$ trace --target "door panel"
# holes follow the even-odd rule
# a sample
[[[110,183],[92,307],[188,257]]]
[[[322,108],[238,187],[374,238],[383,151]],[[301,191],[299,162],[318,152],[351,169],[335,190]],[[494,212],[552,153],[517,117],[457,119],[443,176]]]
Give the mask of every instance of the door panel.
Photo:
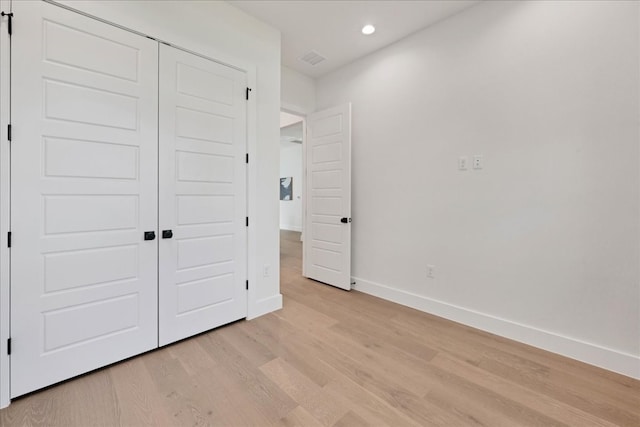
[[[159,328],[160,346],[245,317],[247,308],[246,273],[247,258],[246,203],[246,101],[244,95],[247,76],[242,72],[165,45],[160,45],[160,210],[160,230],[172,230],[173,238],[161,239],[159,251]]]
[[[307,231],[303,240],[304,266],[304,274],[308,277],[346,290],[350,290],[351,242],[351,179],[350,175],[351,147],[351,105],[347,104],[311,114],[307,119],[306,178],[306,217],[305,226]],[[346,219],[346,223],[341,222],[342,218]]]
[[[11,329],[13,350],[11,360],[11,396],[17,396],[157,347],[157,241],[143,241],[143,231],[157,230],[157,44],[153,41],[43,2],[14,2],[14,11],[21,24],[14,26],[12,76],[12,170]]]

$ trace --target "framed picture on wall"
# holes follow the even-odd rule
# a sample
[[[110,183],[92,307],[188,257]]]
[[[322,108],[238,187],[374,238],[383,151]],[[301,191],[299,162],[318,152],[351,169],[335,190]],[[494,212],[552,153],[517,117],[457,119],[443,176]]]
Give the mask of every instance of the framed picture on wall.
[[[293,199],[292,194],[292,177],[283,177],[285,178],[280,178],[280,200],[283,201],[290,201]]]

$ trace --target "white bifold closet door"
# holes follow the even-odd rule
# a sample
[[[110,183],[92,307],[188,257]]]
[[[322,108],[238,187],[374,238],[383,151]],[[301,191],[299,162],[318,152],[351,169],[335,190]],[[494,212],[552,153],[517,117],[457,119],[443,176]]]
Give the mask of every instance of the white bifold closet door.
[[[159,43],[46,2],[13,2],[16,16],[12,42],[12,142],[11,203],[12,241],[11,254],[11,397],[15,397],[246,316],[247,241],[246,212],[246,77],[243,72]]]
[[[161,235],[159,250],[159,342],[163,345],[245,317],[247,308],[246,274],[247,268],[246,187],[246,73],[165,45],[160,45],[160,185],[159,216]]]
[[[157,231],[157,62],[158,46],[155,42],[47,3],[13,1],[16,18],[12,40],[12,119],[11,216],[13,244],[11,250],[11,397],[17,396],[157,347],[157,240],[144,240],[144,231]]]

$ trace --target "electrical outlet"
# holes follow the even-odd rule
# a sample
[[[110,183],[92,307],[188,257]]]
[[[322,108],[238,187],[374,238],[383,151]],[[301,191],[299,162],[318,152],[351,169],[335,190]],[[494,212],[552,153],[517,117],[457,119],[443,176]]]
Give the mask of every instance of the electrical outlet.
[[[473,168],[476,169],[482,169],[484,164],[483,157],[482,155],[474,155],[473,158]]]
[[[270,264],[264,264],[263,269],[263,277],[269,277],[270,275],[271,268]]]
[[[433,265],[428,264],[427,267],[427,277],[430,278],[435,278],[435,266]]]
[[[458,169],[461,170],[467,170],[468,168],[468,160],[469,160],[467,156],[460,156],[458,160]]]

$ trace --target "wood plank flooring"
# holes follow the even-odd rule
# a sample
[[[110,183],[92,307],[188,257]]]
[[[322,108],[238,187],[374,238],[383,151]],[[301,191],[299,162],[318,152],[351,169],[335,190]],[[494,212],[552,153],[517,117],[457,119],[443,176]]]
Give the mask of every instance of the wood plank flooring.
[[[298,232],[281,232],[281,284],[285,309],[251,321],[241,321],[15,400],[8,409],[0,411],[0,425],[103,426],[175,425],[180,426],[427,426],[432,425],[469,426],[640,426],[640,382],[632,379],[356,292],[347,292],[301,278],[301,245]]]

